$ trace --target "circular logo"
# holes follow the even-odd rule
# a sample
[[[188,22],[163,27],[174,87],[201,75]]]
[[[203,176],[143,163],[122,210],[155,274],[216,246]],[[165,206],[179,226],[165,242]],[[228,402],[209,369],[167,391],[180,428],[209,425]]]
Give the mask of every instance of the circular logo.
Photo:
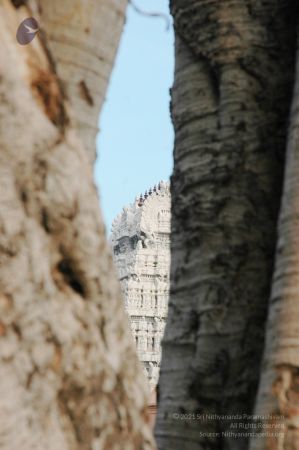
[[[18,28],[17,32],[16,37],[17,40],[20,45],[24,45],[28,44],[33,40],[37,33],[38,33],[39,29],[38,23],[35,18],[31,17],[32,18],[27,18],[21,22],[21,23]]]

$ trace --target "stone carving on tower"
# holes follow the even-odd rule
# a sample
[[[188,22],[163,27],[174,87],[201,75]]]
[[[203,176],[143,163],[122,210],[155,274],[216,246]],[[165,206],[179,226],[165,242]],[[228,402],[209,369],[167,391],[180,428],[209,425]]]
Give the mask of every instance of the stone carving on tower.
[[[114,259],[118,272],[124,298],[126,310],[130,318],[131,328],[135,341],[139,358],[142,362],[151,387],[155,388],[158,381],[161,356],[161,341],[164,331],[167,314],[169,291],[170,252],[170,191],[168,183],[161,181],[159,185],[137,198],[134,203],[123,209],[113,222],[111,240],[113,251]]]

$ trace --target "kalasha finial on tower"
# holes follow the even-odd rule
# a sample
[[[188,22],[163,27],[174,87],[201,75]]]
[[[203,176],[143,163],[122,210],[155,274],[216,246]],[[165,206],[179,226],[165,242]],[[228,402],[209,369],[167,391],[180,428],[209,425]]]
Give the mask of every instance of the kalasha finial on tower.
[[[145,192],[144,197],[146,200],[148,198],[148,194],[146,190]]]
[[[139,201],[138,202],[138,206],[142,206],[144,201],[142,194],[140,194]]]
[[[152,189],[150,187],[149,192],[149,196],[152,195]]]
[[[157,192],[157,187],[158,186],[154,185],[153,192],[157,193],[155,192]]]

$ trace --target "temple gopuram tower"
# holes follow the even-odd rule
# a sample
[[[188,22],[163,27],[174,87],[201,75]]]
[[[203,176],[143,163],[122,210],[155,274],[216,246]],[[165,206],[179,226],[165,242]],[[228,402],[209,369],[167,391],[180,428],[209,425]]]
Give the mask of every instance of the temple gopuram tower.
[[[126,310],[130,318],[131,328],[136,344],[139,358],[142,362],[151,387],[155,388],[158,380],[161,357],[161,341],[164,331],[166,321],[169,295],[170,247],[170,191],[168,183],[161,181],[159,185],[137,198],[134,203],[123,209],[122,213],[117,216],[113,223],[111,240],[113,249],[114,260],[118,271],[124,298]]]

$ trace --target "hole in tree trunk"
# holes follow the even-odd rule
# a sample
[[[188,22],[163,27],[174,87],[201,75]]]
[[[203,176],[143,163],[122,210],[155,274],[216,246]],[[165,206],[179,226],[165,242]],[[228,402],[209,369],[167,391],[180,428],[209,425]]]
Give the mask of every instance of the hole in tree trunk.
[[[63,277],[66,282],[73,290],[74,291],[80,295],[80,296],[85,297],[85,290],[83,285],[81,281],[72,266],[71,261],[67,259],[63,259],[58,265],[57,267],[59,271],[63,276]]]

